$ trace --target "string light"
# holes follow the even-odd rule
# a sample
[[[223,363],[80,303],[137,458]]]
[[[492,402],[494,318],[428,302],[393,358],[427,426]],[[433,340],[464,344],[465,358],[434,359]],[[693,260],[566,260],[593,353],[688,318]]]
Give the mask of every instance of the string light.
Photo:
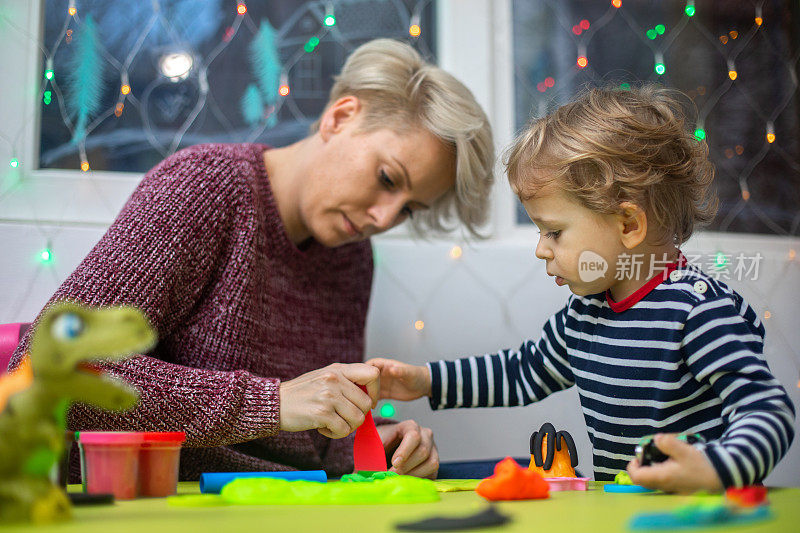
[[[620,85],[620,89],[626,91],[632,90],[631,89],[631,85],[630,84],[626,82],[622,82]]]
[[[655,29],[649,29],[646,31],[646,35],[650,40],[654,40],[658,35]]]
[[[326,11],[325,16],[323,20],[323,24],[328,27],[334,26],[336,24],[336,20],[333,5],[329,2],[326,7]]]
[[[462,256],[463,252],[461,247],[457,245],[452,247],[449,253],[449,256],[453,259],[458,259]]]
[[[790,249],[788,254],[789,260],[794,260],[796,256],[796,252],[794,249]]]
[[[75,0],[70,0],[68,10],[68,14],[73,17],[76,15],[77,11],[75,3]]]
[[[130,93],[131,89],[129,85],[125,84],[123,84],[120,90],[123,95],[126,95]]]
[[[120,102],[116,104],[116,105],[114,113],[116,117],[120,117],[124,109],[124,103]]]
[[[733,81],[737,79],[738,75],[733,60],[728,60],[728,74],[729,78]]]
[[[410,23],[409,30],[409,34],[411,37],[418,38],[421,34],[420,18],[418,14],[415,13],[411,18]]]
[[[11,168],[18,168],[19,164],[19,160],[16,158],[12,158],[9,163]]]
[[[705,130],[699,127],[695,130],[694,135],[697,140],[703,140],[706,138],[706,134]]]
[[[693,17],[694,16],[696,11],[694,3],[694,0],[689,0],[686,5],[684,10],[685,14],[689,17]]]
[[[314,36],[309,39],[304,46],[304,50],[308,53],[309,53],[313,52],[320,42],[320,41],[319,37]]]
[[[722,252],[718,252],[715,257],[715,265],[718,267],[722,267],[726,265],[728,261],[726,255]]]
[[[749,201],[750,197],[750,193],[747,189],[743,189],[741,193],[741,195],[744,201]]]
[[[392,404],[387,402],[382,405],[379,412],[381,417],[390,418],[394,416],[396,412],[395,408]]]
[[[772,122],[771,121],[767,123],[767,128],[766,139],[769,144],[771,144],[775,141],[776,137],[775,133],[774,132],[774,126]]]
[[[612,0],[611,5],[612,3],[612,6],[618,9],[620,8],[622,4],[621,0]]]
[[[579,56],[577,60],[577,66],[580,68],[585,68],[588,64],[588,59],[584,56]]]
[[[655,60],[654,71],[659,75],[663,75],[666,69],[664,63],[663,56],[660,52],[655,54]]]
[[[757,26],[761,26],[763,22],[763,18],[759,16],[755,17],[755,22]]]
[[[554,86],[555,82],[554,78],[550,77],[546,77],[544,81],[545,85],[547,88],[551,88]]]
[[[240,2],[237,6],[237,12],[239,15],[243,15],[247,12],[247,8],[246,5],[242,2]]]
[[[41,263],[47,264],[52,263],[54,257],[49,245],[45,248],[40,251],[38,256]]]
[[[281,74],[279,89],[279,95],[286,97],[290,92],[288,81],[288,77],[285,72]]]
[[[54,73],[52,69],[49,69],[45,70],[45,78],[48,80],[52,80],[54,77]]]
[[[657,24],[654,28],[658,35],[663,35],[665,32],[665,25],[661,24]]]
[[[81,162],[81,169],[82,171],[87,172],[90,168],[88,161],[85,160]]]
[[[421,331],[423,330],[425,326],[424,321],[420,320],[418,320],[414,322],[414,326],[416,330]]]
[[[771,318],[771,312],[767,310],[764,314],[764,319],[768,319],[767,320]]]

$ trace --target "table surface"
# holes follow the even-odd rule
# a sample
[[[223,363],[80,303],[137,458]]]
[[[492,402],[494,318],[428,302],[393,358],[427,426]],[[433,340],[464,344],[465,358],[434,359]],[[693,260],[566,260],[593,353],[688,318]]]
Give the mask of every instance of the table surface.
[[[2,531],[114,532],[135,531],[139,533],[180,532],[277,531],[364,533],[397,531],[394,524],[435,516],[464,516],[484,510],[488,502],[472,491],[441,493],[441,502],[423,504],[320,506],[239,506],[185,507],[169,505],[166,498],[156,498],[119,501],[112,505],[75,508],[72,521],[42,528],[33,526],[0,527]],[[691,503],[690,497],[660,494],[613,494],[603,492],[602,484],[590,482],[590,491],[553,492],[549,499],[497,503],[499,510],[512,518],[511,523],[484,531],[562,533],[568,531],[579,531],[589,533],[627,531],[630,519],[635,513],[666,511]],[[800,530],[800,488],[778,488],[768,491],[774,519],[756,524],[735,527],[735,532],[766,531],[787,532]],[[199,494],[198,482],[179,483],[178,494]],[[734,528],[699,529],[695,531],[728,531]],[[70,486],[70,492],[80,490],[80,486]]]

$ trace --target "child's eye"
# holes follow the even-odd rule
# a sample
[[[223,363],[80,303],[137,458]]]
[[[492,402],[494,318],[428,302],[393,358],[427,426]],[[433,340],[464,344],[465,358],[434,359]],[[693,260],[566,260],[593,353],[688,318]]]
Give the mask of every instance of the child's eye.
[[[546,232],[544,235],[545,238],[553,239],[557,239],[560,235],[561,234],[561,230],[556,231]],[[541,235],[541,232],[536,232],[540,235]]]
[[[396,186],[393,180],[387,175],[385,171],[381,170],[379,176],[379,180],[383,186],[391,190]]]

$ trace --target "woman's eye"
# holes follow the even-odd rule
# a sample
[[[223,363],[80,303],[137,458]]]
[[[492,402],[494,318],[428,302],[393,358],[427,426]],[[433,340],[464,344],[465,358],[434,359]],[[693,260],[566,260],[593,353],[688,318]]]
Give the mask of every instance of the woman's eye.
[[[379,179],[382,185],[384,185],[387,189],[391,189],[394,188],[395,184],[394,183],[383,170],[381,170],[379,175]]]
[[[84,324],[81,318],[76,314],[67,312],[60,315],[52,322],[51,331],[54,338],[61,340],[70,340],[76,338],[84,330]]]
[[[410,207],[406,206],[401,210],[401,214],[409,218],[413,218],[413,211]]]
[[[557,239],[560,236],[561,232],[560,230],[558,231],[547,232],[546,237],[553,239]]]

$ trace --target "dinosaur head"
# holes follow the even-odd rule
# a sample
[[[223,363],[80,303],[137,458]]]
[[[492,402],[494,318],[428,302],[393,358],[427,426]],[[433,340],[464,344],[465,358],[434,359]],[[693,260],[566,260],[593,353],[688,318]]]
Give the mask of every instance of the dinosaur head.
[[[72,302],[57,302],[48,308],[41,317],[32,336],[30,345],[31,361],[34,374],[51,376],[66,375],[78,371],[81,363],[96,360],[123,359],[133,354],[147,351],[155,344],[156,334],[140,311],[130,307],[88,307]]]

